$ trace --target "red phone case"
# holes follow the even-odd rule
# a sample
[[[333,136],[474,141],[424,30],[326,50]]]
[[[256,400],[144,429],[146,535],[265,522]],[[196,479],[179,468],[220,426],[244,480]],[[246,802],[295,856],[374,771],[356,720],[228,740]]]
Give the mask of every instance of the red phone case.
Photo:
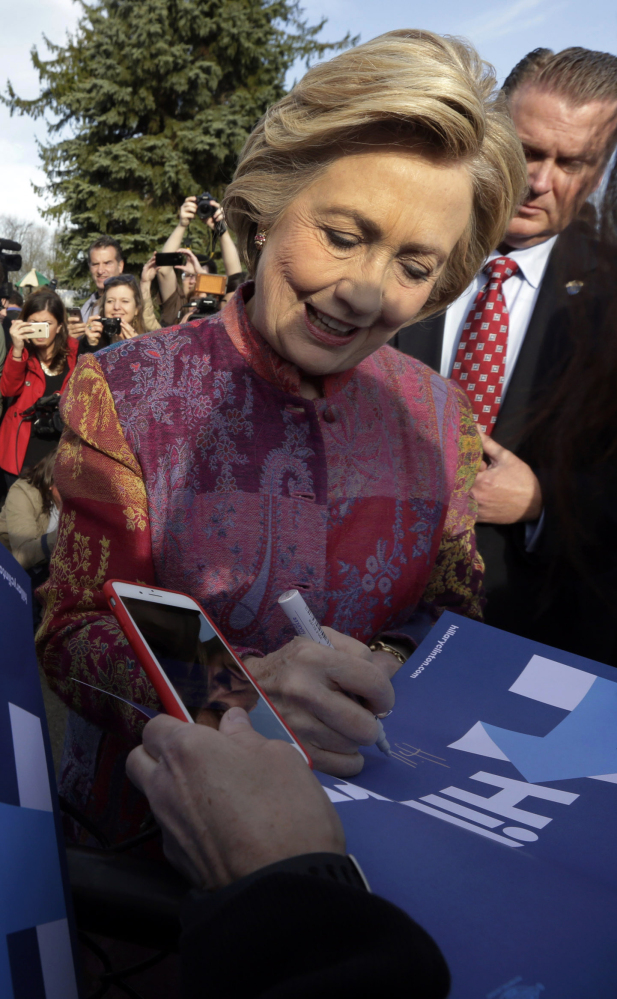
[[[140,634],[122,603],[122,599],[114,592],[113,585],[117,583],[134,586],[139,585],[127,580],[111,579],[104,582],[103,591],[112,612],[118,621],[140,663],[154,687],[167,713],[174,717],[186,722],[179,697],[167,683],[158,664],[151,655]],[[242,669],[250,679],[285,729],[300,747],[307,759],[309,767],[313,767],[311,759],[295,734],[286,723],[263,690],[242,661],[235,654],[218,628],[198,602],[194,601],[210,625],[228,649]],[[144,586],[144,589],[155,589],[160,592],[186,596],[182,592],[156,587]]]

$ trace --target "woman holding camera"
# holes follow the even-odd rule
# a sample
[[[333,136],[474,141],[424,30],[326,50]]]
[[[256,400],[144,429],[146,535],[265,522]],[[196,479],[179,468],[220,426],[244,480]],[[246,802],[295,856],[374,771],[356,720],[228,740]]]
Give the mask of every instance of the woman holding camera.
[[[50,400],[43,420],[32,408],[42,400],[62,393],[75,366],[80,341],[69,336],[66,312],[62,300],[53,291],[45,290],[29,295],[18,319],[13,321],[10,328],[12,345],[7,356],[0,380],[0,393],[8,402],[8,408],[0,426],[0,466],[8,489],[24,467],[32,467],[56,447],[61,433],[53,427],[53,411],[57,406],[57,400]],[[31,324],[45,324],[36,331]]]
[[[81,353],[90,353],[121,340],[130,340],[146,332],[143,314],[144,304],[140,289],[134,277],[130,274],[122,274],[110,279],[106,282],[101,300],[101,315],[91,316],[85,327],[86,339],[83,343]]]

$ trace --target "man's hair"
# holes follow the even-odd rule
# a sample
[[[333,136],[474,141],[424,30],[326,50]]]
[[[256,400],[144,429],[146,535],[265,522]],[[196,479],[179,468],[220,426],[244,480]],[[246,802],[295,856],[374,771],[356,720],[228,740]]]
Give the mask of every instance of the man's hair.
[[[15,290],[13,290],[8,298],[8,304],[21,307],[23,306],[23,298],[21,294]]]
[[[461,164],[470,176],[474,202],[467,227],[455,246],[423,310],[415,317],[416,321],[446,307],[463,292],[492,249],[499,244],[527,186],[526,169],[522,149],[492,68],[482,62],[475,50],[465,42],[410,28],[391,32],[312,67],[284,98],[269,108],[245,144],[233,180],[225,193],[225,214],[251,275],[255,273],[259,256],[254,238],[259,228],[270,229],[298,196],[340,156],[394,146],[435,157],[449,165]]]
[[[503,89],[509,98],[520,86],[529,84],[559,94],[578,107],[594,101],[617,103],[617,56],[580,47],[571,47],[557,53],[547,48],[538,48],[527,54],[513,69],[503,84]]]
[[[90,245],[87,255],[88,263],[91,261],[91,252],[96,249],[104,249],[112,246],[115,250],[117,262],[123,261],[123,253],[120,245],[114,238],[107,236],[101,236]]]

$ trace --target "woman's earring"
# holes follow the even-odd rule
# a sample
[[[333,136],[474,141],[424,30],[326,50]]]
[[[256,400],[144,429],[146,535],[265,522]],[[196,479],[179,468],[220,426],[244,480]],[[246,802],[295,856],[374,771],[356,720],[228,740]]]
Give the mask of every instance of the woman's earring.
[[[266,231],[262,229],[258,231],[254,238],[254,242],[258,249],[262,248],[266,241],[267,235]]]

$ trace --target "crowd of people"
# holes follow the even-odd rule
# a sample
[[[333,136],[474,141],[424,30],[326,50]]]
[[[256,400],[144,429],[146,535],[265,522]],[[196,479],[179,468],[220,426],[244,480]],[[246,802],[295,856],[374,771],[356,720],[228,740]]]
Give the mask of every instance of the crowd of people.
[[[319,878],[320,866],[343,864],[344,840],[333,810],[293,750],[268,746],[235,707],[216,731],[159,717],[142,730],[133,709],[92,689],[109,688],[130,702],[160,707],[101,593],[105,579],[118,578],[189,593],[207,610],[323,772],[350,778],[364,765],[360,747],[376,742],[377,721],[395,702],[391,678],[445,609],[617,666],[616,401],[617,347],[613,318],[617,173],[610,170],[617,139],[617,57],[584,49],[534,50],[517,65],[499,91],[492,72],[465,43],[420,31],[391,32],[313,68],[254,128],[224,197],[203,222],[217,232],[228,283],[220,294],[200,290],[212,266],[182,244],[201,202],[189,196],[161,253],[181,253],[184,263],[145,263],[140,281],[125,272],[120,243],[104,235],[90,246],[89,267],[96,289],[75,315],[49,290],[4,302],[6,347],[1,380],[0,466],[7,491],[0,536],[26,568],[48,564],[49,577],[37,593],[45,611],[36,642],[50,684],[71,708],[60,783],[62,795],[114,840],[135,834],[150,807],[163,828],[168,854],[199,888],[219,889],[218,899],[196,898],[185,937],[186,995],[201,995],[210,939],[225,954],[224,926],[246,927],[247,967],[226,972],[214,995],[349,996],[368,982],[391,995],[446,996],[448,971],[432,940],[397,909],[365,893],[353,872]],[[298,587],[332,639],[332,650],[294,637],[276,598]],[[338,956],[312,938],[310,963],[302,944],[316,909],[346,926]],[[272,789],[285,833],[271,840],[262,821]],[[284,969],[266,961],[270,941],[284,934],[289,957]],[[228,804],[235,794],[251,818],[229,845],[227,834],[242,809]],[[54,422],[53,399],[59,397],[64,434]],[[48,323],[48,335],[32,330],[32,323]],[[186,787],[201,788],[188,806]]]

